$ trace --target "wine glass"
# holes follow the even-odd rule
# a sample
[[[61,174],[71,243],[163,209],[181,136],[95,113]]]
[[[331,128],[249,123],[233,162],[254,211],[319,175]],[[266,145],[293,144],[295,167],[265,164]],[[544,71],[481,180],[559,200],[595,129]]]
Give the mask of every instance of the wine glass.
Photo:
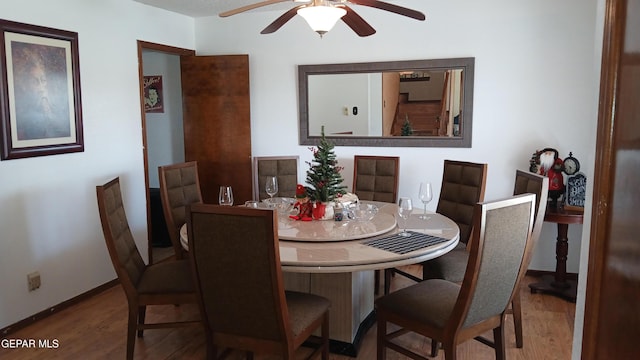
[[[232,206],[233,204],[233,194],[231,186],[230,186],[222,185],[224,186],[220,186],[219,195],[219,205],[228,206]]]
[[[266,182],[265,189],[267,194],[269,195],[272,200],[273,196],[277,194],[278,192],[278,184],[277,177],[275,176],[268,176],[266,180]],[[271,199],[270,203],[272,203]]]
[[[407,225],[408,219],[413,209],[412,204],[411,198],[407,197],[400,197],[398,207],[398,214],[403,220],[404,227],[402,231],[398,235],[407,237],[411,235],[407,230]]]
[[[418,218],[427,220],[428,219],[426,207],[428,203],[432,200],[433,196],[432,187],[430,182],[423,182],[420,184],[419,193],[419,197],[420,201],[424,204],[424,213]]]

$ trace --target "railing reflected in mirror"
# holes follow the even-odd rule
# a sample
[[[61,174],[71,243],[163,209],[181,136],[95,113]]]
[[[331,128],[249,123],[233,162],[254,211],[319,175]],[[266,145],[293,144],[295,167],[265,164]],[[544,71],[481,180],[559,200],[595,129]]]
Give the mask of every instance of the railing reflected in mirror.
[[[304,65],[298,66],[299,98],[299,132],[301,145],[316,145],[320,139],[322,126],[327,137],[336,145],[365,146],[442,147],[471,147],[474,64],[474,57],[445,59],[341,64]]]

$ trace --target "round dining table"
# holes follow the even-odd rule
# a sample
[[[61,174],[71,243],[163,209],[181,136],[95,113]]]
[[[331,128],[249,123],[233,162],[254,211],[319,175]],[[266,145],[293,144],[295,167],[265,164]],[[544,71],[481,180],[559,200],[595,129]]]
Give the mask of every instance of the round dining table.
[[[397,216],[397,204],[361,201],[376,206],[378,210],[371,220],[348,219],[345,215],[342,221],[327,220],[319,221],[299,221],[289,218],[286,213],[278,213],[278,228],[280,260],[286,289],[307,292],[325,296],[331,300],[330,325],[331,348],[333,352],[356,356],[359,340],[375,322],[374,305],[374,270],[379,270],[418,263],[441,256],[454,248],[459,241],[459,228],[455,222],[440,214],[428,212],[426,219],[421,218],[424,212],[415,210],[406,221]],[[179,232],[183,248],[188,249],[188,236],[185,224]],[[411,237],[402,237],[397,234],[406,228]]]

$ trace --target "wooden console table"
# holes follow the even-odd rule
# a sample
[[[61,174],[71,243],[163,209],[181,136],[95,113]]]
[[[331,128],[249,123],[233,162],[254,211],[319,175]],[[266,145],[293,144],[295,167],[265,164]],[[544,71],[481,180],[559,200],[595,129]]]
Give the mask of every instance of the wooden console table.
[[[543,221],[556,223],[558,235],[556,245],[556,270],[553,276],[549,275],[543,276],[541,282],[529,284],[532,293],[540,292],[553,294],[573,302],[576,302],[577,288],[577,282],[571,279],[567,279],[566,264],[568,252],[568,228],[569,224],[583,224],[583,211],[574,211],[548,206]]]

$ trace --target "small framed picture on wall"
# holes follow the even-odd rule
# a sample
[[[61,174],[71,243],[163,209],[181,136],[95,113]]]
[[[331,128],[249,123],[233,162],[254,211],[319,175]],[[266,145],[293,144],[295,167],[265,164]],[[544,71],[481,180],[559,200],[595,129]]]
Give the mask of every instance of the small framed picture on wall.
[[[146,113],[164,113],[163,100],[163,93],[162,76],[158,75],[151,76],[144,76],[144,108]]]

